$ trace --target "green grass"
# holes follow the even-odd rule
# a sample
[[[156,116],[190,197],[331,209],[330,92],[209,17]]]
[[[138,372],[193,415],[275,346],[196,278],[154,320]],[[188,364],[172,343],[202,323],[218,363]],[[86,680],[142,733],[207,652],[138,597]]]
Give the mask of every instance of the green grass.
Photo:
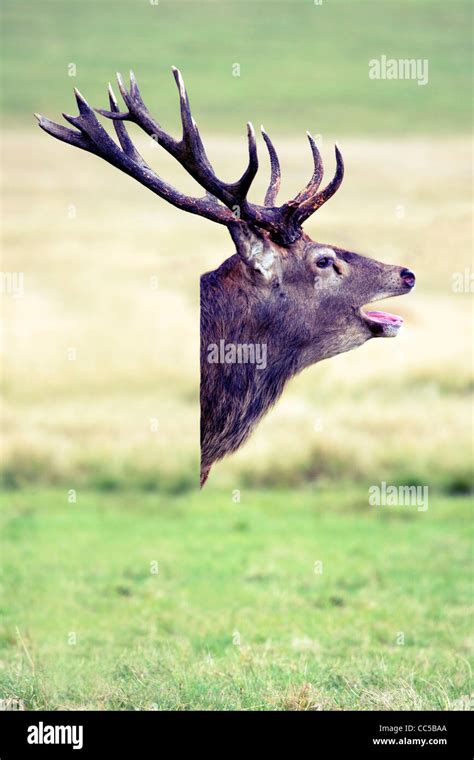
[[[147,102],[166,128],[173,129],[177,122],[176,94],[169,66],[180,66],[185,76],[198,122],[208,129],[241,133],[246,119],[265,124],[273,133],[309,130],[331,134],[440,133],[470,131],[470,3],[457,0],[447,3],[440,0],[363,1],[333,0],[317,5],[311,0],[276,1],[160,0],[156,6],[145,0],[84,0],[80,3],[44,0],[40,3],[4,0],[2,54],[3,115],[6,121],[32,123],[32,111],[40,111],[57,118],[62,111],[74,111],[72,87],[77,85],[94,105],[106,105],[106,85],[117,70],[135,69]],[[368,79],[368,61],[383,54],[390,58],[429,59],[429,84],[420,87],[416,81],[375,81]],[[76,77],[68,76],[68,67],[72,62],[78,68]],[[233,76],[233,64],[240,63],[240,77]]]
[[[69,504],[65,490],[4,493],[2,534],[5,589],[2,605],[1,697],[21,699],[29,709],[409,709],[455,709],[469,704],[469,538],[468,501],[463,498],[445,498],[430,494],[429,510],[423,514],[410,507],[370,508],[366,492],[342,489],[274,493],[243,491],[237,504],[231,492],[211,491],[180,496],[78,493],[77,504]],[[150,572],[153,561],[158,561],[158,575]],[[317,561],[322,562],[322,573],[314,572]],[[77,643],[67,643],[73,633]]]

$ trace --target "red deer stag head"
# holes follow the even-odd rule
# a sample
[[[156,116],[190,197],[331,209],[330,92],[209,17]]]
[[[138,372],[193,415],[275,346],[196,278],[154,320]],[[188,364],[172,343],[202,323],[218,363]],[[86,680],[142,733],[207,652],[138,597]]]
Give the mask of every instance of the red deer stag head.
[[[340,151],[336,148],[336,173],[325,189],[319,190],[323,175],[321,156],[312,136],[308,133],[314,166],[311,180],[294,198],[278,207],[275,203],[280,184],[280,166],[275,148],[262,127],[262,134],[270,157],[271,175],[263,206],[248,202],[247,195],[259,167],[253,126],[248,124],[248,165],[239,180],[229,183],[217,179],[190,111],[188,96],[179,70],[172,68],[179,92],[183,132],[180,141],[168,135],[147,111],[132,71],[128,90],[118,74],[117,82],[127,109],[121,112],[109,85],[110,110],[96,109],[100,114],[112,120],[120,146],[107,134],[83,96],[75,89],[79,116],[64,115],[75,131],[38,115],[40,127],[56,138],[101,157],[177,207],[228,227],[237,251],[216,270],[201,276],[201,486],[205,483],[213,463],[239,448],[268,409],[278,400],[288,379],[309,365],[360,346],[372,337],[394,337],[402,323],[402,318],[380,311],[364,310],[370,302],[407,293],[415,286],[415,276],[408,268],[386,264],[337,247],[312,241],[302,230],[302,224],[337,191],[343,179],[344,167]],[[142,158],[127,133],[125,121],[134,122],[172,155],[207,192],[201,199],[186,196],[161,179]]]

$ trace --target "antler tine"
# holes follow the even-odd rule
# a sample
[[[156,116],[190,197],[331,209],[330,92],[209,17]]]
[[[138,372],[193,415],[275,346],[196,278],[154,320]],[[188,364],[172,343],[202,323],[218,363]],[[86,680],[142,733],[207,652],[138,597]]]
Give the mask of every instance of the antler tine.
[[[324,189],[310,196],[299,205],[295,213],[300,225],[328,200],[332,197],[341,185],[344,175],[344,164],[341,152],[336,143],[335,147],[336,165],[336,171],[333,178]]]
[[[135,100],[139,101],[144,105],[138,85],[134,72],[131,70],[129,71],[130,87],[130,94]]]
[[[311,188],[313,191],[317,191],[322,180],[324,171],[323,166],[322,159],[319,150],[315,141],[313,137],[309,131],[306,132],[310,145],[312,153],[313,158],[314,168],[312,179],[310,181]]]
[[[231,194],[233,206],[236,202],[244,204],[247,195],[254,178],[255,178],[259,166],[257,148],[255,133],[252,123],[248,121],[247,126],[248,151],[249,158],[247,167],[240,179],[235,183],[227,185],[227,191]]]
[[[175,66],[172,66],[173,75],[178,89],[180,104],[181,119],[183,128],[183,141],[187,141],[191,139],[196,127],[194,120],[191,114],[189,99],[181,73]]]
[[[293,200],[292,203],[298,205],[308,200],[317,192],[321,183],[323,177],[324,171],[321,155],[314,139],[309,131],[306,132],[310,144],[313,160],[314,167],[312,176],[311,178],[303,190],[298,193]]]
[[[93,109],[98,113],[114,121],[114,122],[127,120],[134,121],[129,109],[123,113],[120,110],[111,85],[109,81],[108,89],[110,106],[111,106],[111,110],[97,108]],[[125,87],[120,73],[117,72],[116,77],[120,92],[124,101],[128,109],[128,93]]]
[[[123,81],[122,76],[118,71],[116,75],[117,82],[123,99],[129,111],[129,116],[132,118],[134,112],[140,107],[146,111],[146,107],[142,99],[136,78],[133,71],[129,70],[129,89],[128,91]]]
[[[182,133],[181,146],[185,154],[198,165],[201,164],[206,171],[213,174],[213,170],[204,148],[197,125],[191,113],[189,98],[185,87],[183,78],[180,71],[174,66],[172,66],[173,75],[178,89],[180,104],[180,112],[183,132]]]
[[[144,163],[143,159],[139,152],[136,149],[132,141],[122,120],[117,120],[113,119],[114,128],[122,148],[125,153],[131,158],[138,163]],[[120,113],[116,99],[111,84],[109,83],[108,88],[109,100],[111,109],[111,113]]]
[[[88,138],[79,132],[77,132],[55,122],[42,115],[35,113],[35,116],[38,120],[40,128],[52,136],[64,142],[91,152],[96,152],[93,148],[92,144]]]
[[[181,144],[184,150],[184,156],[176,156],[199,183],[229,207],[233,207],[237,203],[244,201],[258,169],[258,157],[254,130],[251,123],[247,123],[249,163],[241,178],[236,183],[226,183],[218,180],[211,165],[202,142],[196,122],[192,116],[189,99],[181,72],[173,65],[172,70],[179,93],[181,118],[183,130]],[[190,158],[193,166],[187,166]]]
[[[261,132],[269,154],[271,169],[271,175],[269,185],[265,196],[264,203],[265,206],[274,206],[276,198],[280,188],[281,178],[281,171],[278,156],[275,148],[270,138],[266,132],[263,126],[261,126]]]

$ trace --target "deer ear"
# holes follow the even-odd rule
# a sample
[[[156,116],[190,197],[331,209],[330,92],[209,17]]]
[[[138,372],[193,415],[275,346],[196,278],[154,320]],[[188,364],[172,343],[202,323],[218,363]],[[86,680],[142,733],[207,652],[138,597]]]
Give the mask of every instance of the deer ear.
[[[243,222],[233,222],[228,225],[231,236],[236,247],[236,252],[248,267],[260,272],[266,280],[272,279],[275,270],[276,256],[276,252],[269,237],[262,231],[258,230]]]

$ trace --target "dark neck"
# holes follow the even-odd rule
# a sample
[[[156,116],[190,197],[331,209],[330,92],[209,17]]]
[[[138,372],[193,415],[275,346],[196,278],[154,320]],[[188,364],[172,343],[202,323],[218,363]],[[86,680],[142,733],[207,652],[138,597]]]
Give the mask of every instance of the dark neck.
[[[275,323],[275,315],[265,321],[265,305],[249,300],[254,289],[245,287],[246,272],[241,270],[242,265],[236,256],[226,261],[220,268],[201,277],[201,444],[202,464],[205,469],[219,459],[240,447],[266,412],[279,398],[287,381],[297,370],[299,349],[286,346],[284,352],[278,344],[279,336],[284,334],[284,312],[278,315],[282,322],[281,331]]]

